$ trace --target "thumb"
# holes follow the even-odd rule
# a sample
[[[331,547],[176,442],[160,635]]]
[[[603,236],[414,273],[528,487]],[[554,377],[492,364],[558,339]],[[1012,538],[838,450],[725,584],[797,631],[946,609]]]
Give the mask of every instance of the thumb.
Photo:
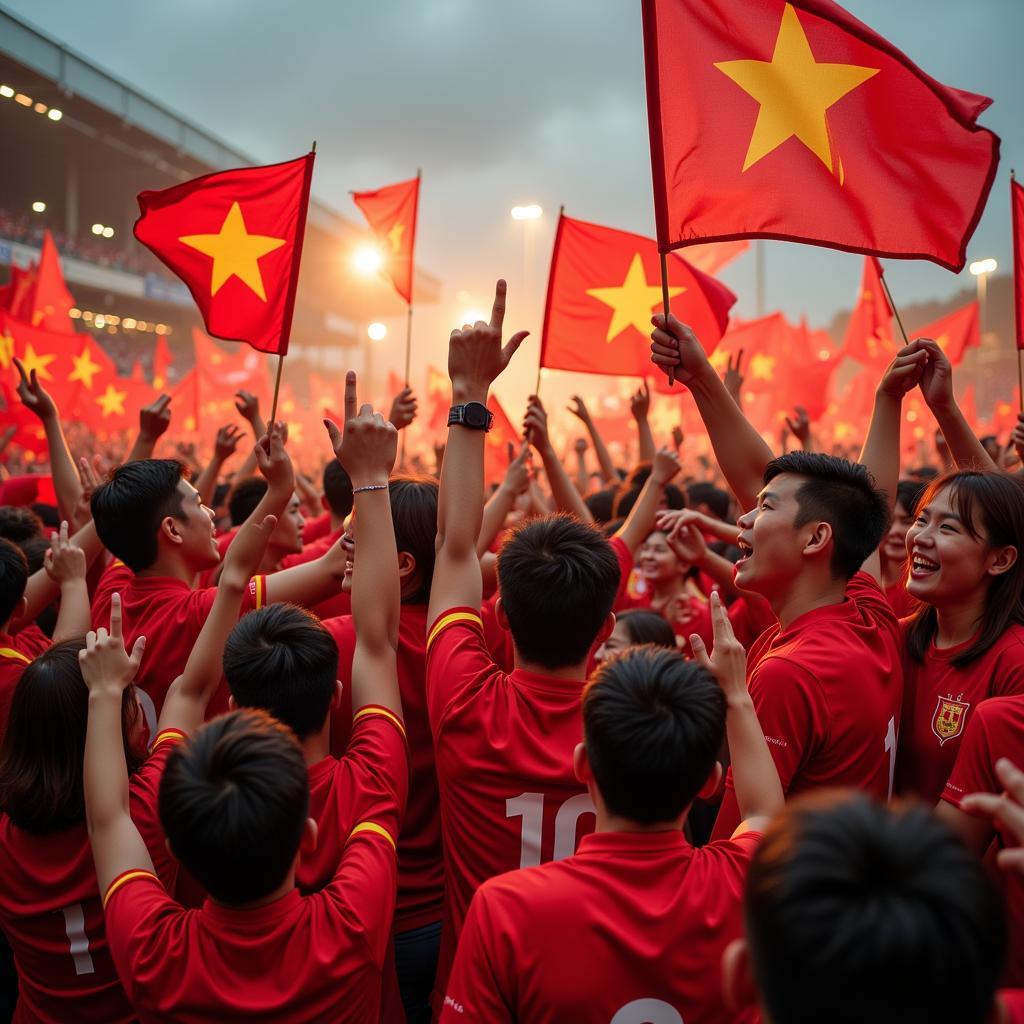
[[[134,642],[131,653],[129,657],[129,662],[133,670],[133,674],[137,672],[143,656],[146,644],[146,637],[140,635]]]
[[[701,666],[709,671],[713,671],[710,658],[703,640],[698,634],[695,633],[690,635],[689,640],[694,660],[698,662]]]
[[[529,331],[519,331],[510,338],[502,350],[503,361],[506,365],[528,335]]]
[[[277,516],[269,513],[262,521],[259,526],[260,531],[268,535],[275,529],[278,521]]]
[[[340,446],[342,439],[342,435],[338,427],[334,421],[326,417],[323,422],[327,430],[332,446],[336,449]]]

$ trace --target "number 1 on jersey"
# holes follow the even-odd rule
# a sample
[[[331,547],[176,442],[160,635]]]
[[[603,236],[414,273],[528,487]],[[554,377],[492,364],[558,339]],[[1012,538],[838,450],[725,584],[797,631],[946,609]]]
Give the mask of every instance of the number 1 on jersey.
[[[545,797],[544,793],[522,793],[518,797],[506,799],[506,818],[522,817],[520,869],[541,864]],[[593,803],[586,792],[569,798],[559,807],[555,817],[553,860],[561,860],[575,853],[577,822],[584,813],[596,814]]]

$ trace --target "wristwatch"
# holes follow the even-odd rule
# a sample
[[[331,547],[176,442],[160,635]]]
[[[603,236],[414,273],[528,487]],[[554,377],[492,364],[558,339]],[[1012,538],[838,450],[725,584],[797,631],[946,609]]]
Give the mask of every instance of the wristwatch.
[[[451,407],[448,418],[448,425],[461,425],[468,428],[488,432],[491,428],[493,420],[493,415],[484,404],[472,401],[467,403]]]

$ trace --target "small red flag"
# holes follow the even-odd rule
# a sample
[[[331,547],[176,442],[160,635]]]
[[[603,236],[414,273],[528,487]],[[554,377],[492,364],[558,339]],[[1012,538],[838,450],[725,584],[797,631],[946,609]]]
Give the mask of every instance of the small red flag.
[[[875,257],[866,257],[858,300],[852,312],[845,335],[843,347],[845,354],[862,363],[874,365],[880,362],[887,362],[895,356],[896,349],[892,331],[893,312],[881,282],[882,268]]]
[[[964,266],[967,243],[977,225],[996,172],[1000,139],[975,121],[992,100],[945,86],[928,76],[890,43],[831,0],[643,0],[647,92],[658,241],[662,251],[703,242],[748,237],[780,238],[882,256],[929,259],[957,272]]]
[[[65,283],[56,246],[48,228],[44,234],[39,263],[29,274],[27,282],[17,302],[10,309],[11,315],[34,327],[69,336],[75,333],[69,313],[75,302]]]
[[[211,335],[227,340],[243,341],[262,351],[282,355],[287,353],[303,241],[314,152],[295,160],[265,167],[242,168],[210,174],[161,191],[144,191],[138,197],[141,214],[134,227],[135,236],[188,285]]]
[[[542,367],[606,375],[643,377],[651,374],[650,351],[651,315],[662,308],[660,260],[655,241],[641,236],[561,216],[559,220],[550,270],[540,361]],[[736,296],[725,286],[672,253],[667,262],[670,300],[673,314],[692,328],[707,352],[711,352],[723,334]]]
[[[1014,264],[1014,286],[1017,346],[1019,350],[1024,349],[1024,187],[1011,178],[1011,197]]]
[[[522,439],[514,426],[509,419],[497,397],[491,393],[487,401],[487,408],[493,415],[492,427],[485,436],[484,465],[486,483],[500,483],[504,478],[509,463],[508,454],[509,442],[515,446],[521,445]],[[518,455],[518,446],[514,450]]]
[[[448,416],[452,401],[449,377],[432,366],[427,366],[426,399],[428,411],[427,429],[432,432],[442,432],[447,428]]]
[[[352,193],[353,200],[365,216],[383,249],[384,264],[382,268],[389,276],[396,290],[411,305],[413,296],[414,252],[420,177],[412,179],[375,190]]]
[[[977,301],[973,301],[964,307],[912,333],[915,338],[929,338],[935,340],[944,351],[950,362],[954,366],[960,363],[967,349],[980,346],[979,305]]]
[[[168,344],[164,335],[159,335],[157,339],[153,359],[153,368],[152,385],[157,391],[161,391],[167,386],[168,378],[168,371],[172,361],[170,355]]]

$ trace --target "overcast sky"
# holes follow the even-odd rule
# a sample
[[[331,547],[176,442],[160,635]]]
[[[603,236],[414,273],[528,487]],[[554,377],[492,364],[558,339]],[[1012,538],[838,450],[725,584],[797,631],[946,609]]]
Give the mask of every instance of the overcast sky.
[[[537,231],[530,309],[520,310],[526,326],[537,327],[555,217],[561,202],[569,215],[647,234],[654,232],[639,0],[291,0],[174,0],[3,0],[17,14],[263,163],[295,156],[318,140],[314,194],[354,220],[359,217],[346,192],[406,178],[424,169],[418,261],[444,281],[447,311],[482,306],[497,274],[522,279],[522,226],[509,220],[509,208],[515,203],[538,201],[546,211]],[[1024,1],[1015,0],[849,0],[849,9],[943,83],[991,96],[995,102],[980,120],[1003,138],[1000,172],[968,257],[993,256],[1010,269],[1008,168],[1024,168],[1024,59]],[[822,325],[856,296],[861,257],[783,243],[767,243],[767,305]],[[947,295],[974,282],[930,264],[889,261],[889,278],[897,303]],[[737,314],[754,315],[754,259],[748,253],[722,275],[740,295]]]

